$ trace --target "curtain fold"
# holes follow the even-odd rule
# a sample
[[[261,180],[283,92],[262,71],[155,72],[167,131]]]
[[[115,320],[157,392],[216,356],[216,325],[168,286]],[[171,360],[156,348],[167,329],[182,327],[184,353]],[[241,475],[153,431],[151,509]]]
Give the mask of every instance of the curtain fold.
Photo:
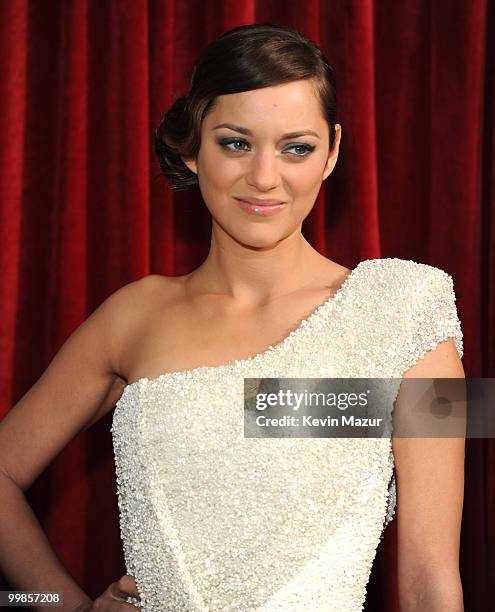
[[[214,0],[2,0],[0,7],[0,297],[0,364],[1,416],[5,415],[36,381],[66,339],[104,299],[126,283],[151,273],[180,276],[200,264],[208,252],[210,219],[198,191],[173,193],[159,171],[153,148],[153,131],[174,98],[187,92],[193,62],[206,45],[224,31],[244,23],[275,22],[297,27],[321,46],[335,72],[342,138],[337,166],[322,187],[314,208],[302,226],[305,236],[322,254],[350,268],[368,258],[399,257],[438,266],[453,276],[465,344],[464,366],[468,377],[495,377],[495,43],[495,2],[488,0],[403,0],[273,0],[269,2]],[[110,427],[111,413],[68,445],[26,493],[56,552],[85,591],[94,598],[125,572],[120,539]],[[495,572],[495,457],[494,440],[467,440],[466,482],[460,564],[467,612],[490,610]],[[398,612],[396,526],[392,521],[379,548],[368,588],[366,611]]]

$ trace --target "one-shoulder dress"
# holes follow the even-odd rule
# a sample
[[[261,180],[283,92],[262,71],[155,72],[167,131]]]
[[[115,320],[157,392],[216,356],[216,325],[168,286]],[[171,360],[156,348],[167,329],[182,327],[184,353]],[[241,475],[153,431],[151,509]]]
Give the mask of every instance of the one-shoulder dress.
[[[318,612],[353,612],[362,610],[372,565],[386,525],[394,515],[396,500],[394,457],[391,438],[288,438],[244,437],[244,378],[398,378],[440,342],[453,337],[459,356],[463,355],[463,337],[456,307],[452,276],[438,267],[396,258],[362,260],[350,273],[336,293],[321,304],[280,342],[251,357],[220,365],[166,373],[154,378],[142,378],[126,386],[114,412],[111,430],[115,459],[120,530],[127,573],[134,576],[141,600],[128,596],[127,601],[147,612]]]

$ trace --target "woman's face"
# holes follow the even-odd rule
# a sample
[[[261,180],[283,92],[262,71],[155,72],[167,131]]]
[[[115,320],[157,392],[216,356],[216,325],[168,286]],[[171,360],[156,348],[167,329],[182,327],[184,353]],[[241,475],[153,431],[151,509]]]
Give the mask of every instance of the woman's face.
[[[183,160],[193,172],[197,173],[201,193],[215,223],[237,241],[253,247],[269,247],[300,228],[302,222],[312,209],[323,180],[332,172],[337,159],[341,135],[341,126],[336,124],[336,140],[333,150],[329,152],[329,131],[310,81],[300,80],[241,93],[219,96],[216,104],[203,121],[201,129],[201,144],[197,159]],[[268,208],[246,209],[238,200],[243,198],[273,199],[285,203],[272,214],[260,214]],[[313,131],[309,134],[286,134]]]

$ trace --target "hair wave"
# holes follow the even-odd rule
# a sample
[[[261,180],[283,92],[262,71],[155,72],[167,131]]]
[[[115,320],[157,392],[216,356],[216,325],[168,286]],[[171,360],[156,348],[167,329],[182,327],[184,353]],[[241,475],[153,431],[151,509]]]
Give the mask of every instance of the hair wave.
[[[187,189],[198,184],[198,176],[187,167],[182,158],[196,159],[200,148],[201,124],[207,113],[213,109],[218,96],[253,90],[302,79],[310,79],[320,103],[323,116],[328,123],[330,137],[329,148],[333,148],[336,136],[335,131],[337,107],[336,84],[333,72],[325,55],[315,43],[296,29],[281,24],[265,23],[243,25],[227,31],[208,45],[199,57],[192,71],[189,90],[186,95],[177,98],[163,116],[158,127],[154,132],[154,144],[162,174],[166,176],[172,189],[177,190]]]

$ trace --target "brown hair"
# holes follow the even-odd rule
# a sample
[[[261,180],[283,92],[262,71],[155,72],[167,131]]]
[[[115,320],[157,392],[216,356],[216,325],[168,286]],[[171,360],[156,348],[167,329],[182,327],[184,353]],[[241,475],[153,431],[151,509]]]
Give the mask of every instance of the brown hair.
[[[301,79],[311,79],[320,102],[323,115],[329,126],[330,140],[330,149],[334,147],[337,105],[335,77],[326,57],[316,44],[297,30],[283,25],[267,23],[242,25],[226,32],[209,44],[201,54],[193,68],[189,91],[185,96],[177,98],[166,112],[154,133],[156,154],[158,158],[162,174],[168,178],[170,186],[177,191],[198,184],[198,176],[186,166],[180,157],[196,159],[200,146],[201,123],[207,113],[212,110],[218,96],[253,90]]]

